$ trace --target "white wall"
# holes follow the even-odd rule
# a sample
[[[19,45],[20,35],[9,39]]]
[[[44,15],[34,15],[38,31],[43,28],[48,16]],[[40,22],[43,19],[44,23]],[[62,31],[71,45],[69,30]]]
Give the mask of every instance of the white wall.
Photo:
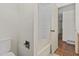
[[[20,56],[25,55],[33,55],[33,47],[34,49],[33,44],[33,26],[34,12],[34,8],[33,4],[0,4],[0,38],[11,37],[12,39],[12,51],[17,55],[22,55]],[[28,50],[24,45],[24,43],[26,40],[30,42],[30,49]],[[18,45],[17,43],[18,41]]]
[[[19,40],[18,45],[19,43],[18,48],[18,55],[22,55],[20,56],[25,55],[31,55],[29,56],[33,55],[33,47],[34,49],[33,42],[33,24],[34,20],[33,22],[34,18],[34,8],[33,4],[18,4],[18,8],[19,20]],[[24,43],[26,40],[30,42],[30,49],[27,49],[24,45]]]
[[[8,4],[4,3],[6,4],[0,4],[0,38],[11,37],[12,39],[12,50],[16,55],[17,53],[17,40],[15,39],[17,39],[16,35],[17,37],[17,30],[18,18],[17,9],[16,5],[18,4]]]
[[[75,38],[75,24],[74,20],[75,22],[74,17],[74,10],[72,9],[73,10],[65,11],[63,13],[63,40],[71,44],[74,44]]]

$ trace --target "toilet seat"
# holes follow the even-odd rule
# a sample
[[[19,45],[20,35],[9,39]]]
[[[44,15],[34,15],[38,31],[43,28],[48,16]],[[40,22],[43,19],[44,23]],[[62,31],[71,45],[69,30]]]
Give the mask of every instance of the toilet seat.
[[[14,56],[16,55],[12,52],[8,52],[8,53],[3,54],[0,56]]]

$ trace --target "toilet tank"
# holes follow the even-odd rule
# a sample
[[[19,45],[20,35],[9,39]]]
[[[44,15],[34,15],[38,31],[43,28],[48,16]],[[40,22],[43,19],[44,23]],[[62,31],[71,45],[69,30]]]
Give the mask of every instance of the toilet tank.
[[[0,54],[3,54],[9,52],[11,48],[10,45],[11,47],[11,39],[9,38],[2,38],[4,39],[0,39]]]

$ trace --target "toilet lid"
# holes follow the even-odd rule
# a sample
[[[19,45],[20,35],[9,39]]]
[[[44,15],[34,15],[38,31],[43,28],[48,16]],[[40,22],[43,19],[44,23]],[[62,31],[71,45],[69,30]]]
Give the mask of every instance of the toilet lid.
[[[9,53],[6,53],[0,56],[14,56],[16,55],[12,52],[7,52]]]

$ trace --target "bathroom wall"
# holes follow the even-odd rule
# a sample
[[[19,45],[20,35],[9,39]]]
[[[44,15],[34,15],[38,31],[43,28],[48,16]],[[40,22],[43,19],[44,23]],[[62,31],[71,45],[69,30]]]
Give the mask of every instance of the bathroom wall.
[[[38,36],[36,34],[39,34],[36,32],[38,31],[37,28],[39,26],[36,27],[35,25],[35,29],[33,28],[34,26],[32,26],[37,24],[35,24],[34,23],[34,19],[36,21],[38,19],[38,14],[37,16],[38,12],[38,7],[37,6],[39,5],[35,4],[24,4],[20,3],[22,4],[0,4],[0,38],[11,37],[12,41],[12,46],[11,44],[12,50],[16,55],[25,56],[25,55],[28,56],[26,55],[31,56],[35,54],[33,54],[34,52],[34,43],[32,43],[36,40],[33,40],[33,38],[36,39],[34,38],[39,39],[35,37]],[[26,48],[24,45],[24,43],[26,40],[30,42],[30,49]],[[37,30],[37,31],[35,31],[35,33],[33,30]],[[33,32],[34,32],[35,36],[34,34],[33,36]],[[35,22],[36,23],[38,22]]]
[[[18,45],[19,43],[18,48],[18,55],[25,56],[23,55],[28,55],[29,56],[33,55],[33,47],[34,49],[33,42],[33,26],[34,28],[33,24],[34,20],[33,22],[34,18],[34,4],[18,4],[18,8],[19,22],[19,33],[18,31],[19,35],[19,40]],[[26,40],[30,42],[30,49],[26,48],[24,45],[24,43]]]
[[[0,4],[0,40],[2,38],[11,37],[12,41],[12,50],[17,56],[17,35],[18,25],[17,27],[18,23],[18,19],[17,8],[17,4],[10,4],[4,3],[6,4]]]
[[[25,55],[33,55],[33,26],[34,12],[33,13],[34,9],[34,5],[32,4],[0,4],[0,38],[2,38],[11,37],[12,41],[12,43],[11,47],[13,52],[17,55],[22,55],[20,56]],[[30,42],[30,49],[27,49],[24,45],[24,43],[26,40]]]

